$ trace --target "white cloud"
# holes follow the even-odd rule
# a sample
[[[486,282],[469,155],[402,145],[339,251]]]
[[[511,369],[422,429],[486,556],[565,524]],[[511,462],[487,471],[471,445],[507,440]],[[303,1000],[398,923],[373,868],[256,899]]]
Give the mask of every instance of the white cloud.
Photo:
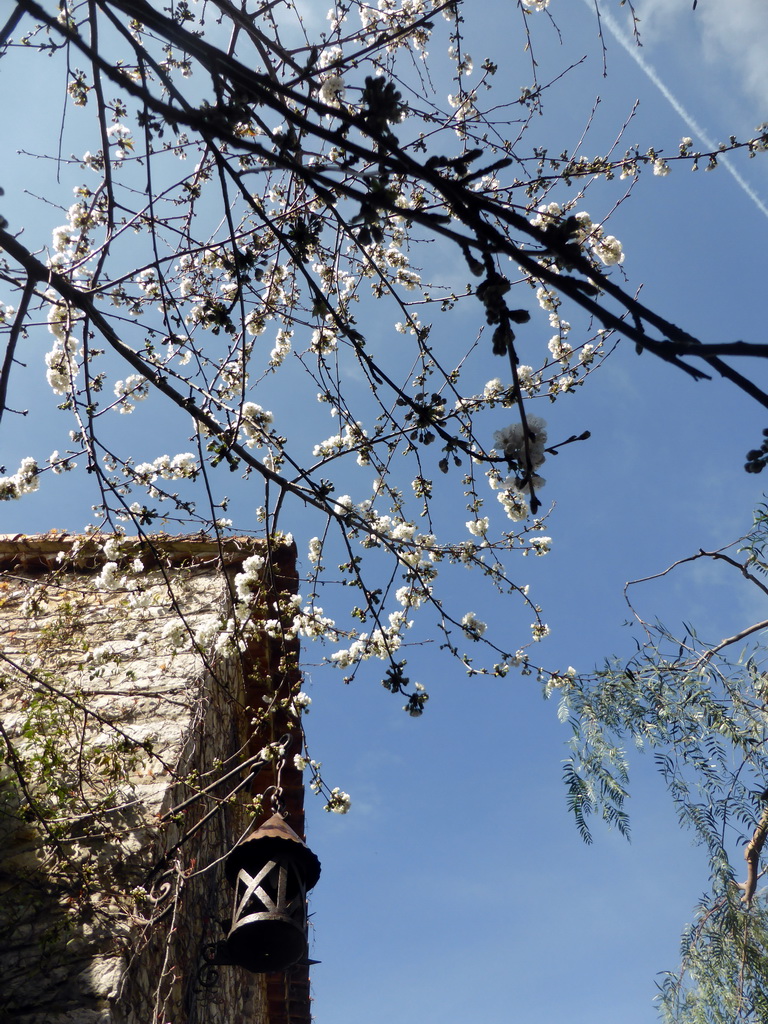
[[[717,143],[669,87],[646,57],[650,49],[647,43],[649,34],[642,28],[645,44],[639,47],[632,33],[630,20],[625,28],[604,8],[601,12],[602,21],[610,33],[662,94],[684,123],[696,141],[708,150],[714,150]],[[664,19],[668,32],[673,29],[669,18],[679,14],[682,5],[688,0],[671,0],[668,7],[659,8],[657,0],[647,0],[643,9],[653,28],[658,29]],[[733,178],[737,184],[767,218],[768,207],[734,164],[729,155],[723,154],[719,159],[721,164]],[[686,45],[675,32],[675,43],[679,46]],[[590,6],[591,0],[584,0],[585,5]],[[655,10],[658,15],[654,23],[653,17]],[[742,82],[746,89],[746,78]]]
[[[693,33],[703,60],[712,67],[726,71],[740,83],[746,97],[757,101],[764,106],[764,118],[768,120],[768,62],[765,57],[768,43],[768,4],[763,0],[701,0],[694,13],[691,0],[643,0],[635,7],[641,20],[641,31],[644,43],[652,48],[654,43],[674,38],[678,32]]]

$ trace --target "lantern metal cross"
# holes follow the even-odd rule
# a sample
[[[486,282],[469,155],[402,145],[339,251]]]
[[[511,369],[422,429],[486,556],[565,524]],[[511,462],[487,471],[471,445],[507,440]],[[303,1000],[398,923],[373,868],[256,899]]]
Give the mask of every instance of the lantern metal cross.
[[[214,962],[236,964],[254,972],[272,972],[284,970],[307,957],[306,892],[316,884],[320,874],[320,861],[290,827],[280,813],[276,813],[235,848],[227,857],[225,869],[228,880],[235,890],[232,918],[226,940],[220,945]]]

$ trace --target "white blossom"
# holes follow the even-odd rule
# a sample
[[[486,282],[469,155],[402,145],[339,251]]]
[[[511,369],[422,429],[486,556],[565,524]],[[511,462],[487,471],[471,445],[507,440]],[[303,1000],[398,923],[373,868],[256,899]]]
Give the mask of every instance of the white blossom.
[[[34,458],[28,457],[22,459],[19,469],[14,475],[0,478],[0,500],[12,500],[20,498],[25,494],[34,492],[39,489],[38,466]]]
[[[538,206],[535,217],[530,219],[530,223],[534,226],[539,227],[547,227],[557,223],[561,218],[563,211],[561,205],[555,202],[552,202]]]
[[[494,433],[494,444],[501,450],[508,461],[515,464],[522,470],[538,468],[545,460],[545,447],[547,439],[546,421],[540,417],[532,415],[527,417],[527,448],[525,431],[522,423],[516,423]]]
[[[121,139],[128,138],[131,134],[131,129],[121,123],[116,123],[107,128],[107,135],[111,138]]]
[[[51,453],[47,461],[54,474],[59,475],[65,472],[71,471],[77,468],[77,463],[69,456],[62,457],[59,452],[56,450]]]
[[[274,346],[270,354],[270,366],[275,367],[280,366],[290,351],[293,331],[282,328],[278,330]]]
[[[547,536],[530,537],[530,546],[536,555],[540,556],[548,553],[551,548],[552,542],[552,538]]]
[[[266,318],[261,310],[253,310],[246,316],[245,325],[247,333],[252,336],[259,336],[265,331],[267,322]]]
[[[323,809],[336,813],[345,814],[350,810],[351,804],[351,799],[348,793],[342,791],[336,786],[331,792],[328,802]]]
[[[307,713],[312,701],[308,694],[301,692],[292,697],[292,707],[299,712],[303,711]]]
[[[466,522],[467,529],[473,536],[484,537],[489,529],[489,517],[483,517],[476,520]]]
[[[595,254],[604,265],[608,266],[621,264],[624,260],[624,255],[621,243],[618,239],[611,235],[600,238],[594,243],[592,247]]]
[[[432,591],[431,587],[416,584],[413,583],[399,588],[395,594],[396,600],[405,608],[418,608],[430,595]]]
[[[483,398],[487,401],[494,401],[500,399],[503,395],[506,389],[500,378],[494,378],[486,383],[483,390]]]
[[[319,97],[322,102],[330,106],[339,107],[343,99],[345,91],[345,84],[342,78],[337,75],[331,75],[324,80],[319,91]]]
[[[160,478],[168,480],[175,480],[188,478],[192,479],[196,476],[198,471],[197,460],[193,454],[188,452],[175,455],[172,459],[167,455],[160,456],[151,463],[142,463],[135,466],[132,474],[140,483],[151,484]]]
[[[109,591],[115,590],[122,585],[122,581],[118,578],[118,564],[114,561],[107,561],[102,568],[100,575],[97,577],[96,582],[97,587]]]
[[[480,638],[485,632],[487,628],[487,624],[478,619],[474,612],[469,612],[462,617],[461,624],[465,633],[470,638],[476,640]]]
[[[509,485],[497,494],[497,499],[502,505],[509,519],[514,522],[518,522],[527,518],[530,513],[529,506],[522,492],[513,485]]]
[[[557,334],[552,337],[548,344],[548,348],[554,359],[558,360],[566,365],[573,351],[571,345],[563,339],[561,335]]]
[[[244,402],[241,411],[242,417],[241,428],[246,438],[247,447],[251,447],[258,442],[265,442],[267,434],[267,430],[273,421],[273,415],[271,411],[265,410],[259,405],[253,402]]]
[[[259,591],[263,585],[263,568],[265,564],[265,557],[255,554],[246,559],[242,565],[242,571],[234,577],[234,587],[239,601],[248,603],[253,599],[254,593]]]
[[[133,374],[123,380],[116,381],[114,387],[114,393],[120,401],[119,406],[121,413],[126,414],[132,412],[135,407],[134,402],[146,399],[149,394],[149,383],[143,375]]]
[[[285,747],[278,743],[270,743],[261,749],[258,755],[259,759],[269,762],[279,760],[285,756]]]
[[[330,353],[336,350],[338,342],[337,337],[334,331],[327,327],[323,327],[313,331],[310,347],[311,351],[321,355]]]
[[[555,310],[560,304],[560,300],[555,292],[542,286],[536,290],[536,298],[541,308],[545,310]]]

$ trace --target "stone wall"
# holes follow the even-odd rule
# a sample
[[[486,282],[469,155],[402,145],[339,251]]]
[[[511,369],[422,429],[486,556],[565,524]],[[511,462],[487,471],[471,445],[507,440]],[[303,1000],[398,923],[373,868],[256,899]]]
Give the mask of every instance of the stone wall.
[[[307,968],[298,967],[293,975],[267,978],[232,967],[212,968],[205,960],[206,947],[224,937],[221,924],[231,913],[222,859],[248,828],[273,812],[268,800],[259,813],[259,795],[277,782],[274,763],[249,780],[250,767],[260,748],[295,723],[284,705],[298,678],[294,650],[287,651],[248,621],[232,624],[232,580],[247,558],[264,549],[252,541],[230,541],[222,548],[202,538],[152,538],[148,543],[48,536],[0,539],[0,627],[4,636],[0,664],[0,913],[4,939],[0,944],[0,1019],[27,1024],[280,1024],[309,1021]],[[260,608],[270,608],[270,593],[293,586],[293,551],[275,548],[268,560]],[[302,833],[301,779],[289,760],[280,777],[290,824]]]

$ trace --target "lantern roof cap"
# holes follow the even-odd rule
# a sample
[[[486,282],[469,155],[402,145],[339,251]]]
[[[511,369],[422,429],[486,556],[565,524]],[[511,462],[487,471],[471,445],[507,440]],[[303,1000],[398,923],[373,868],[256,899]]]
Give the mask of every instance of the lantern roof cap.
[[[266,836],[276,836],[293,841],[305,846],[304,842],[300,837],[290,826],[280,812],[276,812],[257,829],[246,838],[245,842],[260,839]]]
[[[320,863],[317,857],[290,826],[281,813],[277,812],[233,849],[227,858],[225,868],[228,879],[233,886],[241,867],[253,867],[254,861],[266,861],[273,858],[292,861],[302,868],[306,881],[306,888],[311,889],[320,877]]]

